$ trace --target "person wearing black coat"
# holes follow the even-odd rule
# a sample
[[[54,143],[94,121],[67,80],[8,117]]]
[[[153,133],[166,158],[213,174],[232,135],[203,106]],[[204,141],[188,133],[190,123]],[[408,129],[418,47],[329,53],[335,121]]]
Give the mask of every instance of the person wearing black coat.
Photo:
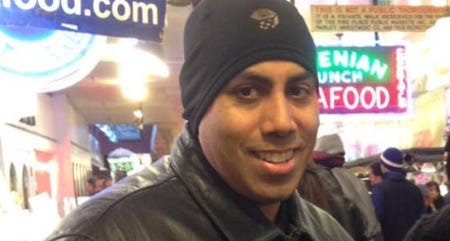
[[[324,211],[304,200],[296,193],[296,188],[311,157],[319,125],[319,100],[315,45],[306,23],[292,3],[282,0],[201,0],[194,8],[185,25],[184,38],[185,60],[180,73],[180,89],[186,123],[182,133],[177,139],[170,156],[136,174],[125,178],[115,185],[95,195],[67,216],[56,230],[48,237],[48,241],[349,241],[353,240],[337,221]]]
[[[426,215],[421,218],[417,222],[409,231],[403,241],[450,241],[450,205],[446,205],[441,209],[429,215]]]

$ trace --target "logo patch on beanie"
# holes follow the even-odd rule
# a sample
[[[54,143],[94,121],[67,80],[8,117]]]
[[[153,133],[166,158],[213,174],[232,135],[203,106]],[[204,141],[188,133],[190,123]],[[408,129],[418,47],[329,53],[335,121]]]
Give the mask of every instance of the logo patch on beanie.
[[[265,8],[266,9],[258,9],[254,11],[253,12],[250,17],[250,18],[255,20],[259,22],[259,25],[260,29],[266,30],[273,29],[278,25],[279,21],[278,15],[273,11],[269,9]]]

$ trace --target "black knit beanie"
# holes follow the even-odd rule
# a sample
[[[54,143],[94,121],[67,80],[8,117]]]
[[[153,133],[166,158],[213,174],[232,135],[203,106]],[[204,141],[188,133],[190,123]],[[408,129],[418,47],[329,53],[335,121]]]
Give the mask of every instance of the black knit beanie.
[[[224,86],[236,75],[248,67],[257,63],[268,60],[286,60],[296,62],[317,77],[316,62],[316,48],[307,26],[295,7],[286,0],[201,0],[199,4],[194,8],[186,23],[184,35],[185,62],[181,70],[180,79],[181,92],[184,109],[183,117],[187,120],[189,129],[195,138],[197,138],[199,122]]]

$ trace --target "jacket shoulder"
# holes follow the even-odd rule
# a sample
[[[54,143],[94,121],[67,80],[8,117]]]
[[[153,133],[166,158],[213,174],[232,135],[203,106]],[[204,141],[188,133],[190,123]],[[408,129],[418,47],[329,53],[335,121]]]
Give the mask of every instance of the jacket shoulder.
[[[409,241],[432,240],[448,240],[450,236],[450,205],[448,205],[439,211],[429,215],[424,216],[416,222],[414,226],[410,229],[404,239],[404,241]]]
[[[308,233],[309,233],[318,240],[327,241],[325,240],[336,241],[352,241],[353,239],[337,221],[329,214],[306,200],[301,199],[300,203],[302,219],[304,223],[303,227],[306,228]]]

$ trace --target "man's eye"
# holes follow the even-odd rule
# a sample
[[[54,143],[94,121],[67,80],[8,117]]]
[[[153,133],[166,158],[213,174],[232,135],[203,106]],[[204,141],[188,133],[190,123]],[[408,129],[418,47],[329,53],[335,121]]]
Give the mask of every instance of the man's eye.
[[[256,94],[256,90],[252,87],[248,86],[249,87],[242,87],[238,89],[237,90],[237,94],[241,97],[251,97],[251,96]]]
[[[287,89],[287,91],[288,95],[293,96],[301,96],[309,94],[310,90],[307,88],[303,86],[292,86]]]

